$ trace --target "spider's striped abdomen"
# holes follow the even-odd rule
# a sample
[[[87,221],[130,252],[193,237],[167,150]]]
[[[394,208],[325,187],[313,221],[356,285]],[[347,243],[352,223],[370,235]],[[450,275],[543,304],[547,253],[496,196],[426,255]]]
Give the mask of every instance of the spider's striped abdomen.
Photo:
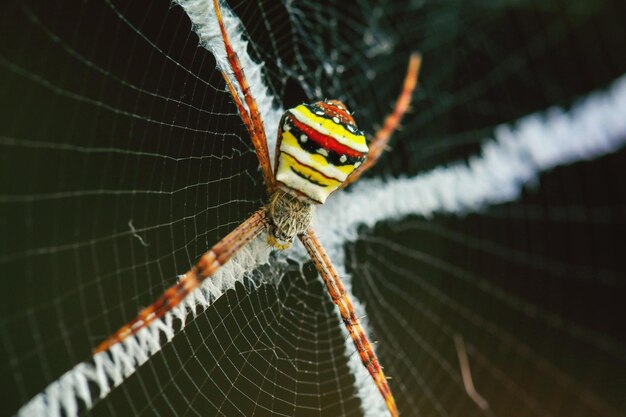
[[[356,126],[354,120],[341,102],[333,101],[318,102],[311,105],[303,104],[287,111],[281,120],[278,136],[275,176],[279,185],[317,203],[324,203],[327,197],[341,185],[351,173],[363,163],[367,156],[368,149],[365,136]]]

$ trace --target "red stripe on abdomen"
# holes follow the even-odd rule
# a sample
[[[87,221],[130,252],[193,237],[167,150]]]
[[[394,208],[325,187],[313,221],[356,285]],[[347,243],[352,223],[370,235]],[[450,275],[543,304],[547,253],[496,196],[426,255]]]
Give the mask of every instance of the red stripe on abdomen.
[[[307,136],[310,139],[328,151],[332,151],[342,155],[344,154],[351,157],[363,157],[365,154],[351,148],[339,142],[330,136],[322,134],[313,128],[297,120],[294,116],[290,115],[291,120],[297,129]]]

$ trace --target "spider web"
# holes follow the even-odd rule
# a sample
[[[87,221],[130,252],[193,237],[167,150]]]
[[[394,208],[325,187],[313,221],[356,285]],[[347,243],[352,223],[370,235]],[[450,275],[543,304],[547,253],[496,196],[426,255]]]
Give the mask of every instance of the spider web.
[[[626,11],[620,2],[581,0],[552,4],[527,1],[348,1],[281,1],[229,2],[224,15],[262,109],[268,132],[281,108],[326,97],[345,101],[362,129],[372,133],[383,119],[400,89],[410,51],[420,50],[425,61],[412,111],[379,164],[365,178],[318,210],[314,225],[355,300],[382,363],[403,416],[625,416],[626,344],[623,328],[626,265],[623,255],[626,209],[624,189],[626,89],[623,21]],[[217,66],[225,66],[206,1],[63,1],[11,1],[0,19],[1,117],[0,264],[3,288],[0,304],[1,415],[67,415],[382,416],[381,403],[318,276],[298,248],[271,256],[259,241],[172,316],[114,352],[92,359],[91,349],[158,296],[204,252],[266,201],[255,154]]]

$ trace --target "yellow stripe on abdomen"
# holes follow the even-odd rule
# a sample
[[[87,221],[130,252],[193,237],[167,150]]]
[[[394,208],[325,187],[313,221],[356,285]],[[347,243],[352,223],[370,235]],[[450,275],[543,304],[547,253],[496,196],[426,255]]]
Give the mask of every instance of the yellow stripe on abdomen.
[[[322,174],[313,168],[301,163],[295,158],[285,152],[281,152],[281,162],[284,162],[284,169],[289,169],[296,172],[296,175],[303,176],[310,180],[313,183],[325,187],[337,186],[341,184],[341,181],[327,177]]]
[[[329,119],[314,114],[304,105],[300,105],[290,110],[291,114],[299,121],[305,124],[321,133],[332,137],[340,143],[360,152],[367,153],[368,151],[367,142],[365,136],[361,134],[355,134],[361,132],[356,131],[353,133],[341,124]]]
[[[295,190],[305,195],[313,201],[318,203],[323,204],[329,195],[339,187],[342,182],[338,180],[326,177],[313,168],[301,163],[294,157],[283,151],[280,154],[276,174],[276,179],[278,183],[282,184],[291,190]]]
[[[314,168],[326,176],[344,182],[350,173],[354,171],[355,167],[354,165],[342,165],[338,166],[329,162],[326,157],[320,154],[310,152],[302,148],[295,136],[289,132],[283,131],[280,143],[280,152],[285,152],[296,158],[299,161],[304,164]]]

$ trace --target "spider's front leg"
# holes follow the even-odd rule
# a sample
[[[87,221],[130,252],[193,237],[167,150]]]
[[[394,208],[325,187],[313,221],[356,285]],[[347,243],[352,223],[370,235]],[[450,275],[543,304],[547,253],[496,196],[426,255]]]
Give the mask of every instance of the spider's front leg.
[[[327,254],[311,228],[306,233],[298,236],[307,250],[317,270],[323,279],[333,302],[338,308],[343,321],[364,365],[373,379],[383,398],[392,417],[398,417],[399,413],[385,376],[371,345],[356,315],[351,301],[340,279]]]
[[[94,350],[94,355],[107,349],[133,335],[170,311],[175,307],[191,292],[195,289],[206,279],[216,273],[218,269],[231,259],[236,253],[267,228],[268,224],[266,208],[262,208],[256,212],[203,255],[195,265],[177,283],[166,290],[162,296],[151,305],[141,311],[138,316],[100,344]]]

